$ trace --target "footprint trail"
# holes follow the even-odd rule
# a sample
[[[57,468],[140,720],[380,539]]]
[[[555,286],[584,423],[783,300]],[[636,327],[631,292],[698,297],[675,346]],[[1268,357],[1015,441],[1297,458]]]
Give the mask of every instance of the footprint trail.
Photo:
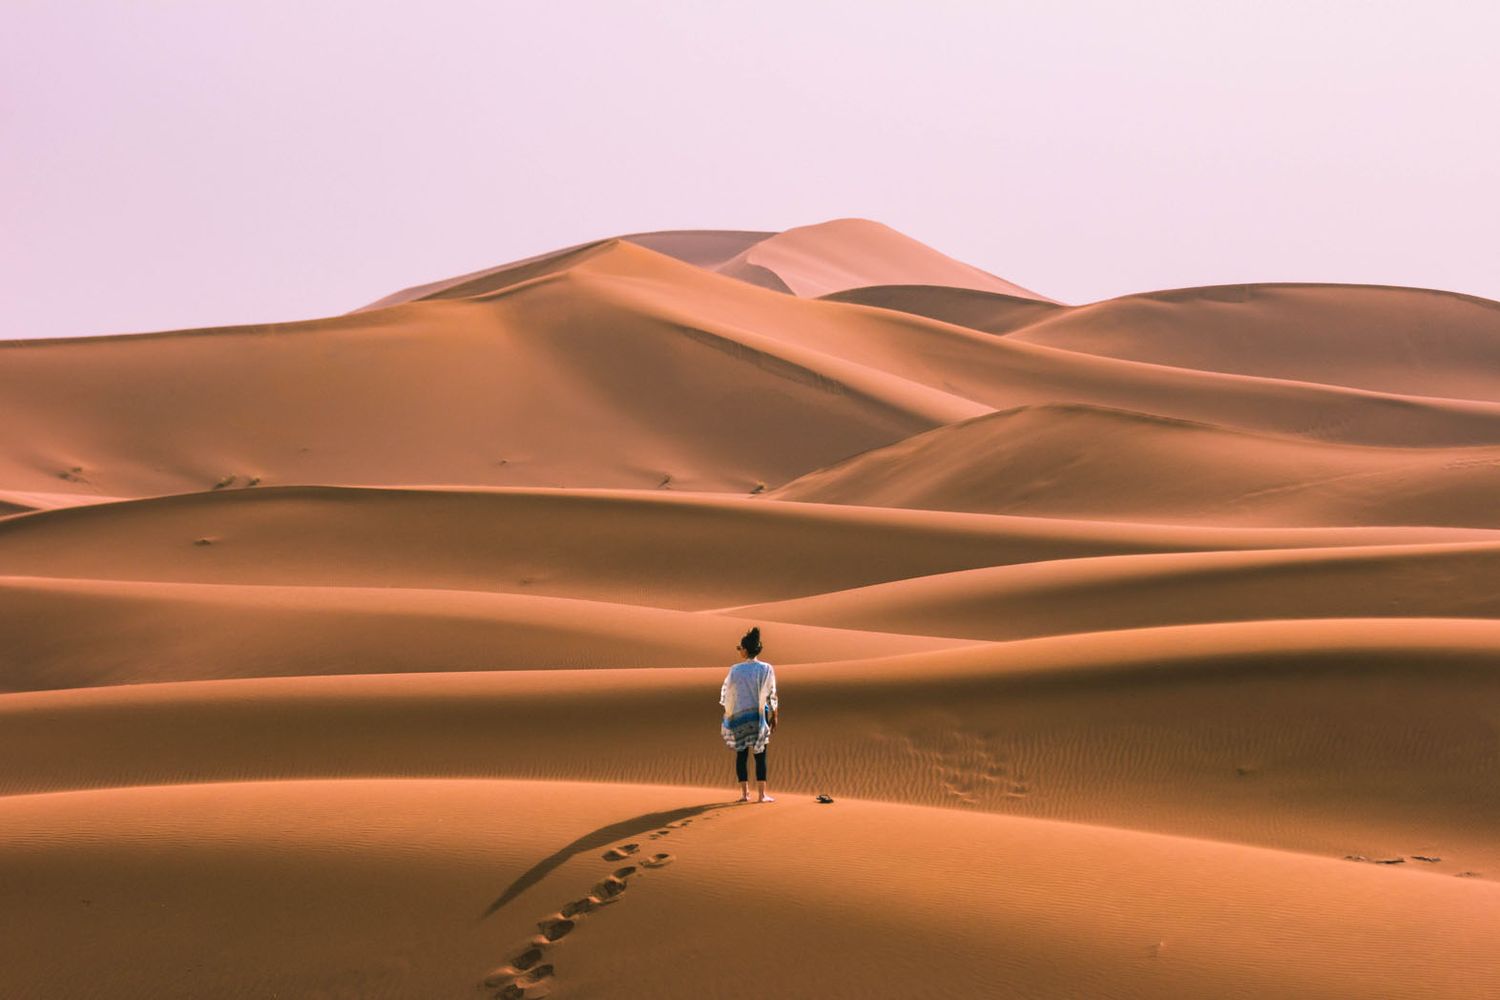
[[[533,1000],[550,995],[555,986],[555,966],[549,959],[552,950],[577,930],[582,919],[619,902],[633,879],[641,877],[644,869],[661,869],[675,861],[675,854],[659,852],[615,868],[594,885],[588,894],[570,901],[537,922],[538,933],[516,949],[509,960],[486,975],[480,985],[496,1000]],[[619,862],[640,854],[641,846],[637,841],[615,844],[600,854],[603,861]],[[685,829],[695,821],[691,817],[668,823],[648,836],[652,839]],[[713,817],[701,815],[697,819],[706,820]],[[722,808],[716,805],[705,808]]]

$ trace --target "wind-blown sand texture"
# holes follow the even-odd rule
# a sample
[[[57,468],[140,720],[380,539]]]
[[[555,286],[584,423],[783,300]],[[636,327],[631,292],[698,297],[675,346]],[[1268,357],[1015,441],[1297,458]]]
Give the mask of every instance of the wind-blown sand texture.
[[[402,291],[342,317],[265,326],[0,343],[0,996],[8,998],[869,997],[1492,998],[1500,994],[1500,429],[1500,304],[1421,289],[1284,284],[1172,290],[1068,307],[861,219],[778,232],[660,232],[609,239]],[[763,628],[784,711],[769,754],[775,805],[742,805],[718,727],[718,683],[750,625]]]

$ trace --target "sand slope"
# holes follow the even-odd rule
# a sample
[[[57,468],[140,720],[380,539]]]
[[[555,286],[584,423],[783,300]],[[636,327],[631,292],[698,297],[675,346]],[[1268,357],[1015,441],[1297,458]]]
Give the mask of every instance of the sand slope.
[[[11,575],[109,580],[355,587],[397,587],[521,593],[693,610],[778,600],[963,569],[1090,556],[1157,552],[1497,541],[1494,530],[1463,528],[1239,528],[1135,524],[857,507],[645,491],[277,487],[165,497],[22,514],[0,521],[0,559]]]
[[[1051,405],[1004,411],[939,428],[804,476],[770,493],[774,499],[1150,522],[1275,525],[1458,525],[1496,528],[1500,512],[1492,501],[1500,490],[1500,446],[1459,448],[1378,448],[1255,434],[1139,413],[1073,405]]]
[[[1300,850],[1331,856],[1430,853],[1459,868],[1493,875],[1500,860],[1490,834],[1500,802],[1489,777],[1495,768],[1500,621],[1454,619],[1335,620],[1223,623],[1075,634],[836,663],[782,667],[788,729],[777,736],[779,785],[786,789],[1064,819]],[[0,705],[4,726],[0,789],[12,794],[117,785],[283,778],[469,776],[712,784],[725,759],[702,751],[704,717],[713,726],[720,669],[553,670],[204,681],[11,694]]]
[[[1269,619],[1387,617],[1500,618],[1500,594],[1483,583],[1500,571],[1500,547],[1493,543],[1353,545],[1341,548],[1146,554],[1038,561],[926,576],[783,601],[725,609],[723,613],[782,622],[813,623],[848,629],[879,628],[891,634],[903,633],[1001,640],[1065,633],[1166,625]]]
[[[928,430],[1000,409],[1057,403],[1101,406],[1318,440],[1406,447],[1500,445],[1500,402],[1369,390],[1112,358],[983,333],[937,319],[847,301],[807,300],[760,289],[626,241],[613,239],[461,280],[412,301],[325,320],[111,338],[8,342],[0,347],[0,417],[16,434],[0,455],[0,485],[9,490],[99,496],[137,496],[289,483],[669,488],[750,493]],[[1476,319],[1461,335],[1477,345],[1486,330]]]
[[[389,998],[484,995],[516,979],[545,983],[559,996],[661,995],[751,997],[767,994],[852,998],[956,992],[977,996],[1050,996],[1064,967],[1077,987],[1095,996],[1301,996],[1478,997],[1500,967],[1486,941],[1500,930],[1496,888],[1412,872],[1089,827],[846,800],[829,809],[805,801],[767,809],[724,809],[723,794],[707,788],[496,781],[342,782],[189,786],[12,798],[0,803],[0,868],[10,886],[47,893],[0,947],[9,997],[85,996],[105,980],[116,997],[305,994]],[[748,926],[776,962],[757,978],[724,975],[742,963]],[[89,962],[62,961],[53,943],[82,924],[93,937]],[[610,903],[564,918],[560,912],[612,879],[621,887]],[[604,855],[626,844],[640,849],[618,862]],[[115,832],[108,844],[81,832],[102,827]]]
[[[754,286],[799,296],[816,297],[849,289],[894,282],[917,282],[1000,293],[1043,302],[1051,300],[955,259],[873,220],[847,218],[776,232],[709,230],[659,231],[624,235],[617,239]],[[372,309],[424,299],[460,296],[553,269],[610,241],[597,241],[458,276],[404,289],[363,308]]]
[[[744,634],[755,622],[732,617],[528,594],[380,587],[327,587],[141,582],[13,577],[0,580],[0,644],[8,651],[2,690],[69,688],[100,684],[236,677],[536,668],[685,667],[723,657],[726,635]],[[782,662],[806,662],[950,647],[956,640],[792,626],[778,631]],[[143,662],[142,649],[155,651]]]
[[[996,292],[1034,300],[1050,301],[1034,292],[960,262],[879,223],[862,219],[843,219],[789,230],[750,244],[735,257],[714,267],[719,273],[808,297],[822,296],[852,288],[901,282],[934,284]]]
[[[867,220],[842,220],[780,232],[682,230],[604,239],[409,288],[344,316],[264,326],[0,344],[0,948],[0,996],[169,998],[700,997],[1492,997],[1500,993],[1500,847],[1500,530],[1493,509],[1500,458],[1499,305],[1439,291],[1332,285],[1255,285],[1162,291],[1066,307]],[[769,751],[774,805],[739,805],[716,698],[736,640],[755,624],[777,669],[783,718]]]
[[[1426,289],[1339,285],[1255,284],[1183,289],[1128,296],[1072,310],[1058,310],[1011,334],[1015,339],[1101,355],[1175,366],[1353,386],[1396,393],[1490,400],[1500,399],[1500,302]]]
[[[995,292],[938,285],[872,285],[831,293],[823,297],[828,301],[864,305],[908,313],[989,333],[1004,334],[1053,315],[1066,307],[1047,301]]]
[[[693,327],[613,297],[611,261],[601,279],[576,269],[545,275],[490,299],[423,302],[310,323],[94,340],[17,342],[0,349],[0,417],[23,432],[0,461],[0,474],[12,488],[140,495],[285,482],[425,483],[712,488],[743,492],[952,419],[984,411],[977,404],[813,352]],[[596,251],[678,272],[703,273],[638,248],[618,244]],[[775,401],[770,411],[745,405],[760,396]],[[799,431],[813,421],[828,429],[815,437]],[[737,288],[737,284],[704,273],[703,279]]]

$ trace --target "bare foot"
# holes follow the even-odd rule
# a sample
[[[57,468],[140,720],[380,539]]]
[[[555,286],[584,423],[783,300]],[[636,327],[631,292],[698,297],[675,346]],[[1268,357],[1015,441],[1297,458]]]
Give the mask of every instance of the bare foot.
[[[751,800],[747,792],[740,797],[737,801],[742,802],[748,802]]]
[[[769,795],[763,795],[758,798],[758,803],[767,803],[776,802],[775,798]]]

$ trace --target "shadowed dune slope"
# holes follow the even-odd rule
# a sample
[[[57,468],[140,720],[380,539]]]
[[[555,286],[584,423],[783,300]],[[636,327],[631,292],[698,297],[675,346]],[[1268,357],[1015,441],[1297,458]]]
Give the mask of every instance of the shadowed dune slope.
[[[876,285],[849,289],[822,296],[827,301],[869,306],[912,314],[992,334],[1004,334],[1058,313],[1068,307],[1046,301],[972,289],[964,289],[935,285]]]
[[[778,234],[768,231],[761,232],[710,230],[684,230],[641,233],[625,235],[621,239],[698,267],[713,270],[728,262],[751,247]]]
[[[787,717],[777,738],[777,785],[794,798],[815,792],[1060,819],[1261,845],[1332,856],[1434,856],[1433,872],[1500,871],[1492,830],[1500,815],[1500,784],[1495,784],[1500,697],[1500,622],[1397,619],[1218,624],[1070,635],[821,665],[785,666],[780,677]],[[674,669],[565,670],[205,681],[12,694],[0,699],[0,789],[9,794],[127,785],[255,779],[450,776],[715,784],[727,759],[708,750],[721,668]]]
[[[723,972],[743,961],[747,925],[775,962],[775,994],[858,999],[891,995],[1183,997],[1187,996],[1477,998],[1500,971],[1490,940],[1500,929],[1497,887],[1420,873],[1117,830],[845,800],[832,809],[801,801],[769,809],[726,810],[710,788],[499,781],[359,781],[219,785],[98,791],[0,801],[0,873],[13,889],[0,904],[12,930],[0,947],[0,987],[17,1000],[89,994],[104,979],[114,997],[155,999],[223,995],[463,996],[515,982],[542,984],[568,996],[765,996],[768,976],[743,982]],[[65,961],[54,940],[74,934],[81,910],[90,928],[89,962]],[[610,902],[563,918],[560,910],[611,879],[621,886]],[[503,888],[525,880],[526,888],[490,917],[476,917]],[[624,863],[603,858],[609,844],[640,843]],[[561,857],[540,872],[531,862],[562,845]],[[647,820],[673,816],[657,841]],[[670,863],[652,868],[636,860],[658,855]],[[766,850],[768,844],[793,842],[799,851]]]
[[[792,229],[753,243],[734,258],[716,267],[719,273],[761,285],[766,274],[773,275],[779,285],[798,296],[815,297],[857,287],[902,282],[971,288],[1049,302],[1038,294],[949,257],[876,221],[850,218]]]
[[[1500,542],[1462,544],[1352,546],[1338,549],[1198,552],[1076,558],[990,567],[908,579],[786,601],[723,609],[717,613],[780,622],[983,640],[1007,640],[1073,632],[1265,619],[1388,617],[1500,618],[1500,594],[1491,583],[1500,573]]]
[[[1500,526],[1494,499],[1500,492],[1500,446],[1460,448],[1379,448],[1265,436],[1145,414],[1080,406],[1048,405],[1000,412],[931,431],[809,474],[770,493],[774,499],[1151,522],[1276,525],[1431,525]]]
[[[21,514],[0,521],[0,562],[10,575],[105,580],[340,587],[391,587],[520,593],[694,610],[793,598],[910,577],[1010,563],[1146,552],[1494,541],[1495,532],[1460,528],[1246,529],[1140,525],[823,505],[648,491],[393,489],[279,487],[167,497]]]
[[[733,654],[733,637],[745,633],[755,622],[733,617],[520,594],[391,588],[263,586],[0,577],[0,645],[7,661],[0,688],[9,691],[157,681],[291,675],[556,668],[695,667]],[[961,641],[790,625],[777,631],[778,660],[786,664],[948,647]]]
[[[1173,366],[1351,386],[1421,396],[1500,401],[1500,303],[1465,295],[1424,289],[1352,285],[1250,284],[1182,289],[1133,295],[1041,316],[1038,322],[1010,334],[1014,339],[1100,355]]]

